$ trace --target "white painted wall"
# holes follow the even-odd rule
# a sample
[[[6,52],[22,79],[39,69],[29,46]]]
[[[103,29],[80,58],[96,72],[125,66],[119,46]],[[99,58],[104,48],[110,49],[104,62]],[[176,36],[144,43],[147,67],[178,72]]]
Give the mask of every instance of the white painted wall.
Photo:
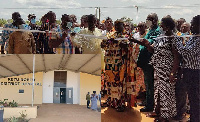
[[[67,71],[67,88],[73,87],[73,104],[79,104],[80,98],[80,92],[79,94],[80,88],[80,73],[76,73],[69,71]]]
[[[51,71],[44,73],[43,80],[43,103],[53,103],[53,93],[54,77],[54,71]],[[79,104],[80,98],[80,73],[70,72],[72,71],[67,71],[67,88],[73,87],[73,104]]]
[[[50,71],[43,74],[43,103],[53,103],[53,87],[54,83],[53,85],[54,81],[54,71]]]

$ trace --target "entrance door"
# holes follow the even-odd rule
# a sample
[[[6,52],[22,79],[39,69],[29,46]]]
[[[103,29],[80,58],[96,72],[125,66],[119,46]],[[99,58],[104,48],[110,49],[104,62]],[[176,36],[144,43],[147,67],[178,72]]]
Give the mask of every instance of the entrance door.
[[[73,88],[67,88],[66,96],[67,98],[67,102],[65,103],[69,104],[73,104]]]
[[[60,103],[66,103],[66,88],[60,88]]]
[[[60,88],[58,87],[54,87],[53,90],[53,103],[60,103]]]

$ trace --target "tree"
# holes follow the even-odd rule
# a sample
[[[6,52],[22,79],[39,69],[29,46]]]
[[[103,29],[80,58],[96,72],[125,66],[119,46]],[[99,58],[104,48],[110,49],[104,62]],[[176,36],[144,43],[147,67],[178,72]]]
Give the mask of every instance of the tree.
[[[13,23],[13,19],[8,19],[7,22],[9,23]]]
[[[1,20],[0,18],[0,27],[3,27],[5,23],[6,24],[7,24],[7,20],[6,20],[2,18]]]
[[[30,23],[30,21],[27,20],[26,23],[28,26]]]
[[[60,25],[61,24],[61,20],[56,20],[56,24]]]
[[[39,20],[40,21],[36,21],[36,25],[41,26],[42,24],[43,23]]]
[[[131,23],[132,23],[133,19],[132,19],[128,17],[123,17],[121,18],[124,22]]]

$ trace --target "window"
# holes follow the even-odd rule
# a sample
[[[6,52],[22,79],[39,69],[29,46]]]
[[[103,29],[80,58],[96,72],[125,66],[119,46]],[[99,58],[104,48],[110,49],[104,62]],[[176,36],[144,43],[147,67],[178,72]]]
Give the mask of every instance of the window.
[[[66,87],[66,82],[67,82],[66,78],[67,80],[67,71],[54,71],[54,87]]]

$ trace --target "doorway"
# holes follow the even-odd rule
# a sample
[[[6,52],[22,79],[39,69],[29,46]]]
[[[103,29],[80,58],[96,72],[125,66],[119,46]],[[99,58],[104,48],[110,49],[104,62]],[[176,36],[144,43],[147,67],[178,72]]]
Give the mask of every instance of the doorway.
[[[67,96],[66,94],[67,100],[66,98],[67,102],[65,103],[69,104],[73,104],[73,88],[67,88]]]
[[[60,88],[60,103],[66,103],[66,88]]]
[[[53,92],[53,103],[62,103],[73,104],[73,88],[66,88],[54,87]]]

